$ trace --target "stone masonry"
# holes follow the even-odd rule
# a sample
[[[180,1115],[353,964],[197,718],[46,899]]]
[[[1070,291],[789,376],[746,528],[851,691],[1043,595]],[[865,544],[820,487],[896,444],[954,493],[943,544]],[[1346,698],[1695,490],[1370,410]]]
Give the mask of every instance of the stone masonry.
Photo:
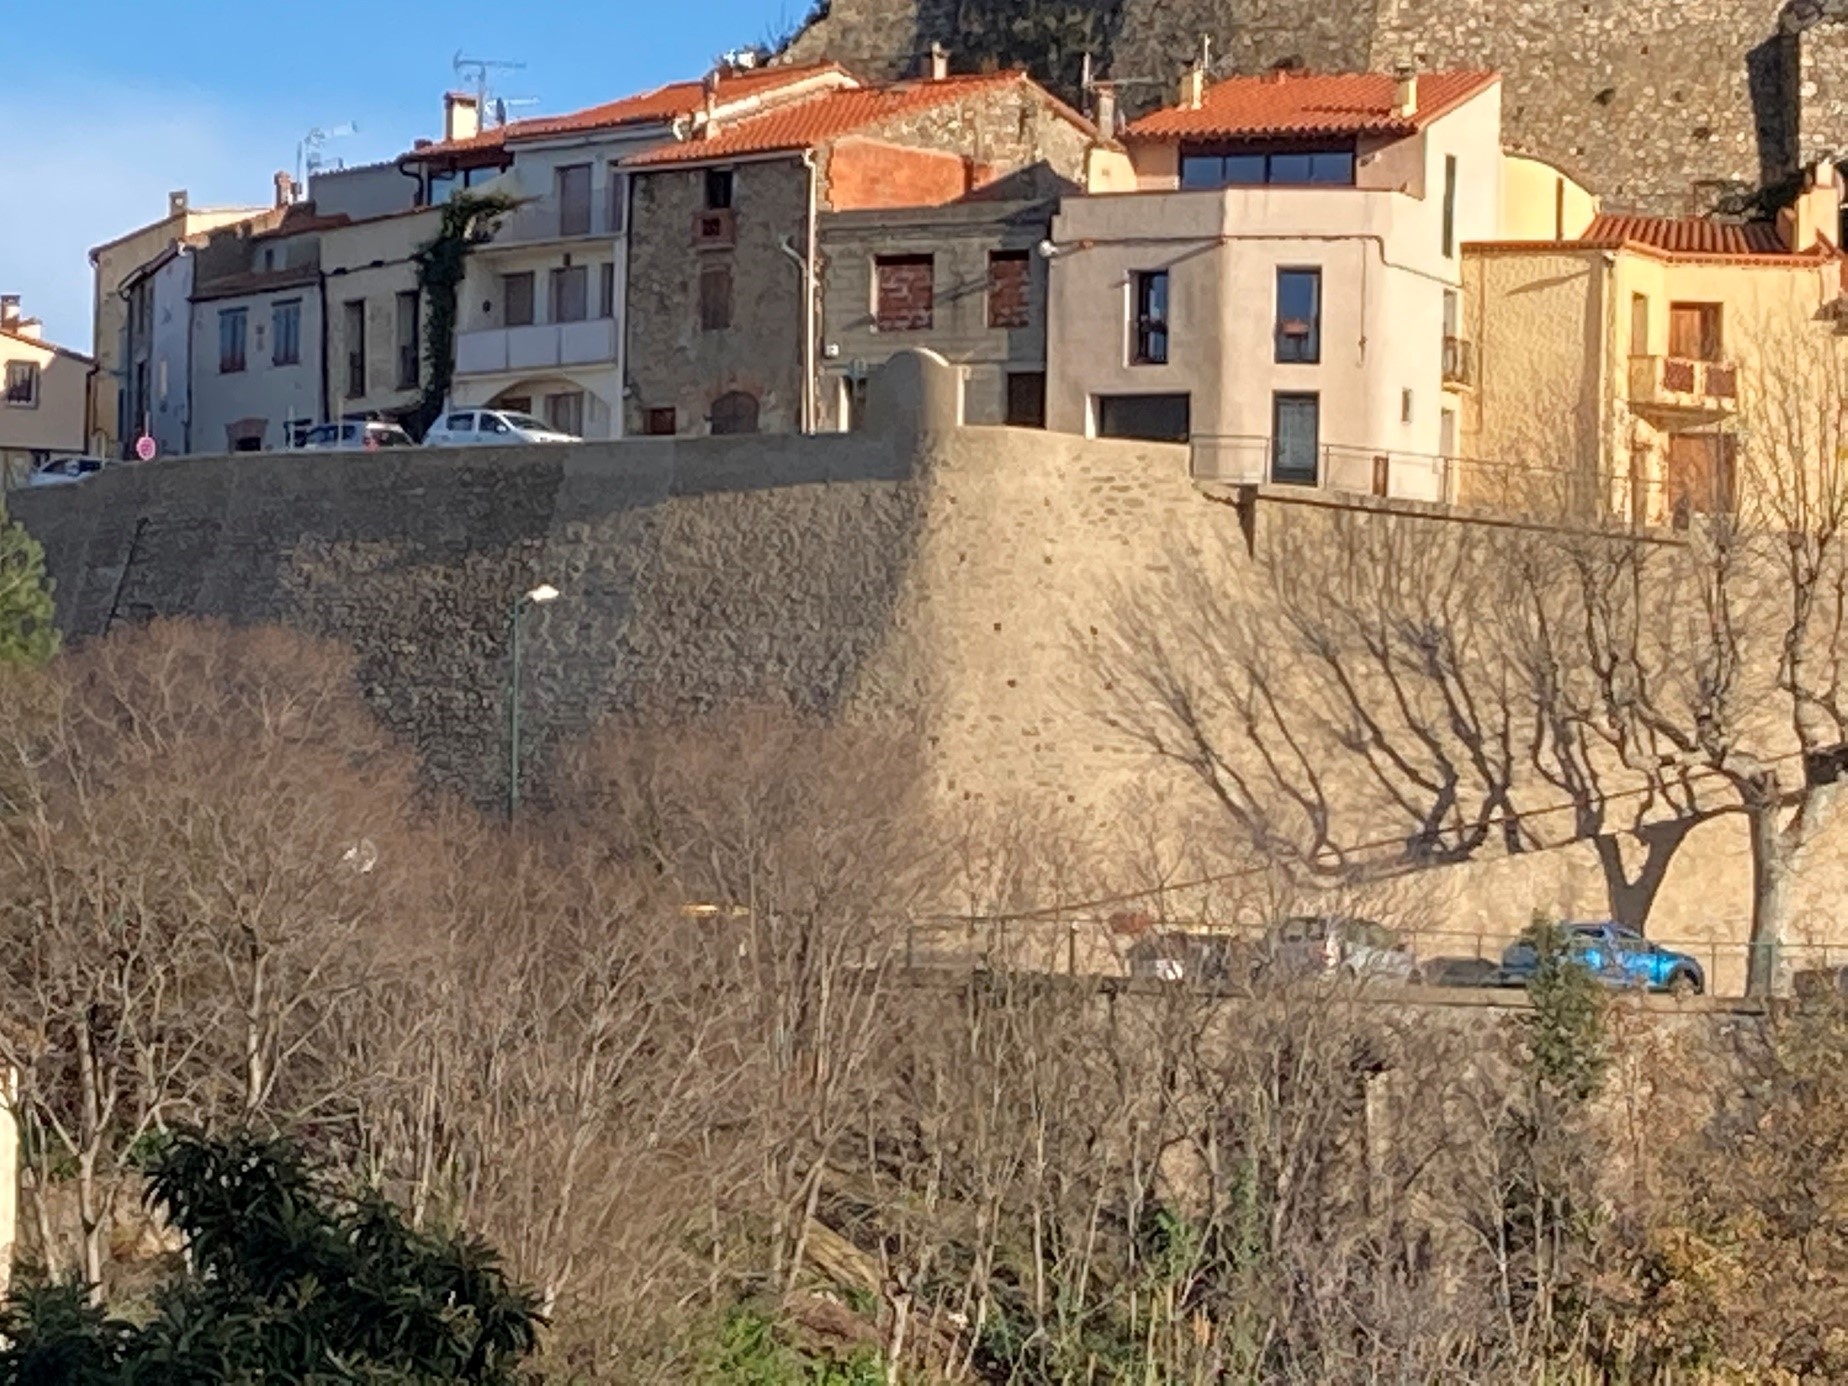
[[[64,633],[77,641],[155,614],[285,623],[352,645],[368,702],[421,755],[432,779],[494,803],[505,788],[506,623],[514,595],[545,579],[565,594],[532,618],[524,704],[542,781],[549,749],[636,704],[699,712],[764,698],[898,730],[918,748],[925,800],[965,826],[1061,824],[1099,879],[1071,879],[1068,898],[1128,877],[1157,848],[1174,882],[1224,827],[1187,781],[1105,725],[1091,649],[1123,584],[1165,569],[1181,544],[1240,544],[1241,515],[1195,488],[1184,447],[954,425],[954,372],[910,354],[875,379],[868,429],[850,435],[642,441],[527,450],[184,459],[116,470],[77,488],[20,493],[14,512],[45,545]],[[1493,946],[1520,930],[1534,907],[1582,918],[1608,907],[1595,854],[1583,845],[1431,872],[1402,904],[1405,926],[1479,933]],[[1698,949],[1721,989],[1734,984],[1749,920],[1749,871],[1743,826],[1724,817],[1696,829],[1675,860],[1650,921],[1654,937]],[[1848,825],[1820,842],[1795,902],[1799,942],[1846,944],[1836,906],[1848,884]],[[1253,528],[1311,523],[1312,507],[1276,502]],[[1422,952],[1455,951],[1456,935],[1429,934]]]
[[[1848,11],[1842,0],[1355,0],[1336,5],[1305,5],[1289,0],[1044,0],[1021,8],[1037,12],[1097,11],[1096,71],[1122,83],[1125,107],[1133,111],[1173,101],[1180,70],[1199,55],[1202,36],[1212,39],[1215,75],[1261,70],[1280,63],[1323,69],[1387,69],[1407,59],[1432,67],[1484,66],[1504,73],[1506,130],[1511,145],[1556,162],[1606,197],[1609,206],[1668,213],[1747,206],[1760,186],[1781,189],[1805,157],[1848,151]],[[826,56],[884,71],[911,69],[933,41],[960,51],[959,66],[980,65],[983,27],[970,21],[997,0],[832,0],[828,13],[795,40],[790,53],[802,59]],[[1029,66],[1036,74],[1061,83],[1071,63],[1052,30]]]

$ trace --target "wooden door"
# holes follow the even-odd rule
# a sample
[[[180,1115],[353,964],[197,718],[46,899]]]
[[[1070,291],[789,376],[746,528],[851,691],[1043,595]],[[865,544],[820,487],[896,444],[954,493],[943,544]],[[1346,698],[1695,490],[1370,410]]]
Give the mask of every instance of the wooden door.
[[[1718,434],[1680,434],[1669,438],[1665,484],[1665,499],[1671,519],[1678,526],[1685,525],[1694,514],[1713,515],[1730,510],[1732,500],[1733,468],[1732,437]]]

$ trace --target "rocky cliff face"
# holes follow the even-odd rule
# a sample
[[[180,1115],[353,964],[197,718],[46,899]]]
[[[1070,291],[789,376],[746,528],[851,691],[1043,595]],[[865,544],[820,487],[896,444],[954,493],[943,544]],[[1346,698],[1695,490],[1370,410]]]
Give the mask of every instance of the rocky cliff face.
[[[1801,157],[1848,148],[1848,85],[1832,79],[1847,68],[1848,34],[1839,0],[1440,0],[1093,0],[831,0],[826,12],[795,39],[790,52],[800,58],[830,57],[879,75],[909,75],[935,41],[952,49],[958,67],[1020,64],[1075,98],[1084,55],[1091,53],[1097,73],[1121,82],[1132,111],[1168,101],[1181,71],[1210,37],[1218,76],[1288,63],[1321,69],[1389,68],[1399,61],[1495,68],[1504,74],[1508,143],[1554,161],[1594,187],[1613,206],[1672,213],[1750,208],[1759,189],[1786,181]]]

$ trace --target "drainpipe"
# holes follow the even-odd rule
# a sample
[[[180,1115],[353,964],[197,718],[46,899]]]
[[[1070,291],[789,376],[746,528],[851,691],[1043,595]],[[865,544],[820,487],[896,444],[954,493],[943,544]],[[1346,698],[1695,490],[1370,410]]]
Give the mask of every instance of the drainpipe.
[[[818,224],[818,172],[814,149],[803,150],[802,161],[808,176],[806,252],[799,252],[787,240],[783,244],[784,251],[797,261],[802,273],[804,300],[803,383],[801,403],[802,433],[814,433],[816,426],[816,363]]]
[[[328,353],[330,334],[327,287],[328,275],[323,267],[318,270],[320,365],[318,373],[318,395],[319,413],[316,423],[331,421],[328,409],[329,397],[329,368]]]

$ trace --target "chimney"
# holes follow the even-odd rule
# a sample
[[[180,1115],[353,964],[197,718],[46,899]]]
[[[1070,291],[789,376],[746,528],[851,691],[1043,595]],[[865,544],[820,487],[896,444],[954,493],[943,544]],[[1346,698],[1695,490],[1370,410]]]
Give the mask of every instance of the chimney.
[[[287,171],[277,171],[274,175],[274,204],[277,209],[285,209],[294,202],[295,187],[292,176]]]
[[[1100,83],[1094,86],[1093,118],[1101,138],[1107,141],[1115,140],[1117,132],[1118,98],[1114,84]]]
[[[1836,243],[1841,235],[1843,200],[1843,187],[1841,175],[1832,162],[1825,160],[1806,169],[1801,189],[1790,209],[1787,234],[1789,247],[1794,254],[1814,250],[1820,242]]]
[[[712,138],[719,133],[718,108],[720,79],[718,70],[714,69],[706,74],[703,83],[703,117],[702,138]]]
[[[19,330],[21,297],[16,294],[0,295],[0,328],[9,332]]]
[[[447,92],[444,97],[444,142],[450,142],[471,139],[481,132],[481,116],[478,97],[469,93]]]
[[[185,215],[189,209],[188,194],[185,189],[169,192],[169,218],[179,217]]]
[[[1416,66],[1409,62],[1400,62],[1394,69],[1395,85],[1393,107],[1393,114],[1404,119],[1413,116],[1418,112],[1418,79]]]
[[[933,41],[929,55],[929,65],[930,81],[939,82],[946,80],[949,74],[950,53],[941,42]]]
[[[1180,93],[1180,105],[1187,109],[1200,109],[1203,104],[1206,80],[1206,73],[1204,67],[1196,63],[1188,68],[1182,77]]]

